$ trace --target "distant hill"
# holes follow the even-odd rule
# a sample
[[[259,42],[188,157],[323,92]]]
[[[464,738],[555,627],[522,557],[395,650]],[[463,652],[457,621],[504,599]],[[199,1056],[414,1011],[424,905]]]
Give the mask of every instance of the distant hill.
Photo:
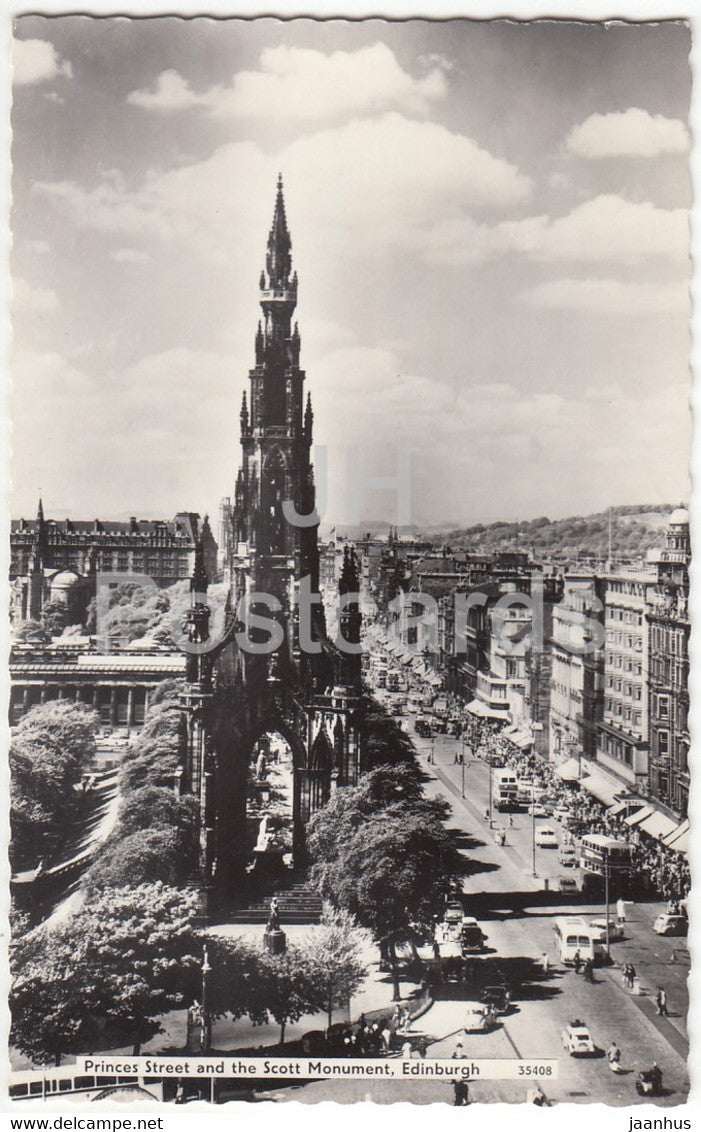
[[[634,505],[613,507],[606,512],[551,521],[546,517],[520,522],[499,522],[443,532],[438,541],[453,548],[490,551],[512,549],[533,550],[537,557],[552,555],[565,556],[589,554],[602,558],[607,557],[609,545],[609,517],[611,525],[611,549],[614,557],[642,557],[648,549],[663,545],[665,529],[676,504],[667,506],[651,505]]]

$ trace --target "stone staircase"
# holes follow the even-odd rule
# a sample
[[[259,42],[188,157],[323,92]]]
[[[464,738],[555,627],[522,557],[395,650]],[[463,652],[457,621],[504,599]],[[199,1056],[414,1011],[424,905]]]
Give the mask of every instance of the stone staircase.
[[[319,924],[322,911],[322,900],[318,893],[311,886],[308,881],[299,880],[288,887],[271,892],[245,907],[235,910],[228,919],[229,923],[252,924],[265,924],[268,920],[270,901],[273,895],[277,896],[281,927],[291,924]]]

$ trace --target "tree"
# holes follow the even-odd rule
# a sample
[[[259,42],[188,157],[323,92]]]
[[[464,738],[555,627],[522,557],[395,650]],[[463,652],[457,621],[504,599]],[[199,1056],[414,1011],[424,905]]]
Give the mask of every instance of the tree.
[[[65,602],[55,601],[48,603],[43,609],[41,615],[41,624],[49,634],[51,638],[60,636],[70,622],[70,610]]]
[[[46,645],[51,643],[51,635],[42,623],[32,620],[23,622],[13,629],[13,643],[17,644]]]
[[[14,730],[10,747],[12,848],[13,868],[26,867],[52,852],[75,820],[80,804],[80,797],[75,788],[93,760],[96,749],[96,713],[86,706],[66,701],[52,701],[29,710]]]
[[[15,955],[15,978],[10,1001],[13,1014],[13,1041],[36,1061],[55,1059],[84,1047],[90,1021],[99,1017],[131,1033],[137,1055],[142,1044],[161,1030],[158,1016],[191,1001],[198,989],[201,946],[196,921],[199,900],[194,892],[183,893],[160,883],[112,890],[98,897],[66,924],[53,930],[43,930],[29,941],[24,936]]]
[[[310,951],[288,943],[287,949],[281,955],[272,955],[266,951],[259,952],[256,970],[256,995],[267,1012],[280,1025],[280,1045],[284,1043],[287,1023],[297,1021],[306,1014],[312,1013],[319,1009],[323,1003]]]
[[[10,956],[13,979],[9,999],[11,1014],[10,1042],[35,1063],[60,1065],[63,1057],[87,1048],[92,1027],[94,1003],[90,1002],[83,971],[76,964],[72,940],[57,933],[40,930],[14,944]]]
[[[133,888],[113,888],[99,896],[71,922],[70,933],[88,978],[94,985],[93,996],[102,1015],[132,1032],[135,1055],[143,1044],[162,1029],[156,1017],[190,1001],[198,988],[201,945],[196,923],[198,899],[194,892],[183,892],[157,882]]]
[[[319,990],[330,1028],[334,1009],[346,1006],[352,996],[367,976],[367,969],[361,959],[362,935],[354,918],[345,909],[335,909],[326,902],[323,911],[320,930],[314,933],[309,944],[309,952],[315,985]]]
[[[179,886],[187,877],[187,871],[178,859],[176,830],[157,827],[151,830],[137,830],[123,837],[110,838],[102,847],[99,855],[86,874],[84,880],[84,887],[90,894],[107,889],[126,887],[134,888],[159,881],[171,886]]]
[[[411,808],[419,820],[423,820],[429,825],[443,822],[450,812],[446,802],[440,799],[425,800],[418,773],[412,763],[395,766],[381,765],[363,775],[357,785],[336,790],[326,805],[312,816],[307,828],[307,843],[310,854],[315,862],[314,875],[323,888],[324,869],[334,866],[354,832],[371,816],[384,813],[390,805],[401,804]]]
[[[444,908],[447,898],[455,892],[459,876],[465,869],[452,837],[443,826],[443,812],[429,801],[419,803],[396,803],[365,817],[354,829],[344,823],[343,836],[332,845],[334,852],[329,860],[316,860],[312,870],[312,877],[322,893],[335,907],[347,909],[364,926],[370,929],[389,958],[392,970],[395,999],[400,997],[399,978],[394,944],[401,940],[411,939],[417,926],[427,927]],[[321,821],[314,823],[314,836],[309,839],[312,853],[326,840],[318,835]]]
[[[131,742],[122,760],[120,771],[120,790],[124,797],[144,787],[153,785],[172,786],[174,774],[182,763],[185,735],[185,721],[178,702],[178,695],[182,685],[177,681],[166,681],[167,687],[156,690],[144,725],[139,733]]]

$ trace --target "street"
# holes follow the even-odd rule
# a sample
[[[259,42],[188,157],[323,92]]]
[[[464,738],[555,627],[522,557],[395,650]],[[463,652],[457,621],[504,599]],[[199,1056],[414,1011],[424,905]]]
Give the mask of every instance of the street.
[[[489,766],[466,751],[462,799],[463,768],[454,761],[462,741],[441,734],[425,740],[415,735],[412,716],[404,719],[418,752],[428,797],[443,796],[451,805],[451,827],[459,834],[469,873],[464,882],[466,914],[475,916],[487,935],[488,954],[468,961],[477,985],[485,981],[481,964],[489,964],[489,981],[505,981],[512,989],[514,1008],[491,1033],[461,1035],[465,1057],[559,1058],[559,1077],[540,1081],[549,1102],[597,1101],[617,1106],[646,1102],[635,1091],[635,1074],[657,1062],[663,1071],[665,1094],[655,1103],[670,1106],[684,1102],[688,1089],[687,986],[689,963],[684,940],[658,937],[651,929],[662,904],[627,904],[624,939],[611,945],[612,966],[596,968],[594,984],[559,964],[551,928],[556,917],[570,913],[590,918],[603,916],[603,905],[558,896],[557,879],[565,872],[558,863],[557,850],[536,848],[533,876],[533,820],[527,813],[514,814],[511,828],[508,814],[493,813],[493,827],[506,829],[506,845],[498,846],[484,814],[488,807]],[[278,1100],[294,1099],[307,1102],[364,1100],[386,1103],[409,1099],[414,1103],[452,1102],[452,1088],[444,1083],[423,1080],[415,1083],[316,1082],[271,1094]],[[414,1026],[429,1039],[428,1057],[451,1057],[461,1029],[471,985],[450,983],[435,990],[433,1004]],[[470,1084],[470,1100],[477,1102],[523,1102],[529,1081],[476,1081]],[[594,1057],[572,1058],[563,1050],[561,1032],[575,1017],[587,1024],[599,1053]],[[622,986],[620,967],[632,961],[641,979],[643,993],[637,996]],[[654,993],[660,984],[667,990],[670,1018],[659,1018],[655,1012]],[[604,1053],[614,1039],[620,1048],[623,1073],[613,1074]],[[535,819],[535,824],[550,824],[560,837],[562,831],[553,818]],[[549,971],[543,971],[542,954],[548,954]]]

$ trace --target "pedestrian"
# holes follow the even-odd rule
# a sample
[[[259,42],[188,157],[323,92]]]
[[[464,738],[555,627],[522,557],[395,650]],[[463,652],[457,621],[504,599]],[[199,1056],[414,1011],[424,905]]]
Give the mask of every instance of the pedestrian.
[[[594,983],[593,961],[588,957],[584,964],[583,973],[585,980],[590,983]]]
[[[577,950],[574,955],[573,962],[574,969],[576,974],[579,974],[582,966],[582,961],[580,952]]]
[[[622,1072],[620,1063],[621,1059],[621,1052],[614,1039],[611,1043],[607,1052],[608,1065],[611,1072],[618,1073]]]
[[[509,814],[509,828],[513,828],[513,815],[511,814]]]
[[[543,952],[541,958],[543,971],[546,975],[549,970],[549,957],[547,952]]]
[[[464,1050],[463,1043],[459,1038],[456,1042],[454,1051],[452,1055],[452,1059],[464,1059],[466,1055],[465,1056]]]
[[[403,1060],[408,1060],[412,1058],[412,1046],[411,1041],[408,1039],[404,1041],[401,1050],[401,1056]]]
[[[484,814],[484,818],[485,822],[489,820],[489,808],[486,808]]]
[[[425,1037],[421,1037],[417,1043],[417,1051],[420,1058],[425,1059],[426,1057],[428,1046],[428,1042]]]
[[[629,970],[629,986],[631,990],[634,989],[635,980],[637,976],[636,970],[633,964],[631,962],[628,966]]]
[[[657,1014],[664,1017],[668,1017],[667,1000],[666,992],[663,987],[658,987],[655,1001],[656,1001]]]
[[[469,1090],[467,1081],[461,1080],[454,1080],[451,1082],[454,1092],[454,1107],[464,1107],[469,1105]]]
[[[625,902],[622,898],[618,898],[616,907],[617,909],[617,919],[619,925],[624,925],[626,920],[625,909]]]

